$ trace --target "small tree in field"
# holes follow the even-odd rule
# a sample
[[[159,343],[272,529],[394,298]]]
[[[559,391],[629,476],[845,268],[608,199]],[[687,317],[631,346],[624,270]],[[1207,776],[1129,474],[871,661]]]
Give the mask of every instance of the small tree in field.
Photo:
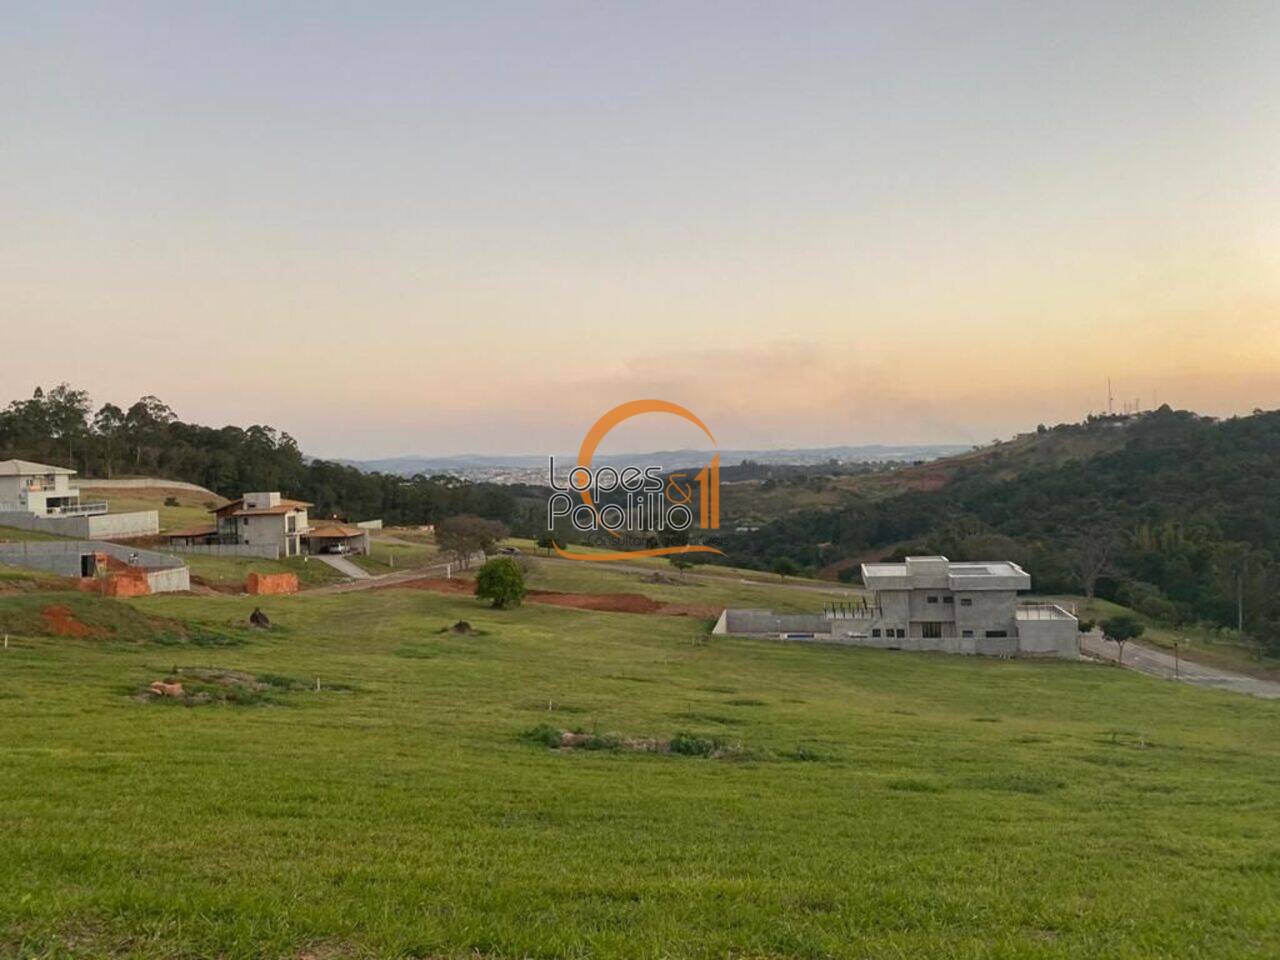
[[[783,557],[777,558],[772,565],[772,572],[784,579],[789,576],[794,576],[800,572],[800,568],[798,564],[789,557]]]
[[[694,565],[693,558],[686,553],[676,553],[668,556],[669,563],[680,572],[682,579],[684,578],[686,571]]]
[[[536,541],[536,546],[544,551],[548,556],[555,545],[553,533],[549,530],[540,535]]]
[[[523,572],[516,561],[508,557],[498,557],[485,562],[478,572],[476,578],[475,594],[478,598],[491,601],[493,608],[500,609],[518,606],[526,592]]]
[[[1135,618],[1126,614],[1121,614],[1102,621],[1100,625],[1106,638],[1117,644],[1118,650],[1118,663],[1123,664],[1123,649],[1126,642],[1142,635],[1145,631],[1144,625]]]

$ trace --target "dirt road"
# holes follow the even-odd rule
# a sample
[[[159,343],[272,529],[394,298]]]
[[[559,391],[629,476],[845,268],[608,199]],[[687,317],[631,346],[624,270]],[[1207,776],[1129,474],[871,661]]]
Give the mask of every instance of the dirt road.
[[[1151,676],[1232,691],[1269,699],[1280,699],[1280,683],[1251,677],[1182,659],[1176,662],[1172,654],[1130,642],[1125,645],[1123,666]],[[1113,642],[1103,640],[1097,633],[1081,637],[1081,650],[1085,655],[1111,663],[1116,662],[1117,648]]]

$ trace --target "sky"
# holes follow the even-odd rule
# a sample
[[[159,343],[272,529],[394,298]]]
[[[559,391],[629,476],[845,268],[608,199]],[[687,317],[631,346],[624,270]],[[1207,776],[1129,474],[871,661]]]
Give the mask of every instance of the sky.
[[[1273,3],[277,3],[5,3],[0,54],[0,399],[66,380],[118,405],[154,393],[190,422],[277,425],[317,457],[571,451],[602,412],[625,400],[656,396],[694,409],[724,447],[761,448],[871,443],[980,442],[1106,409],[1109,377],[1117,407],[1135,399],[1223,415],[1280,407],[1280,11]],[[692,427],[651,415],[623,426],[601,449],[668,449],[698,440]]]

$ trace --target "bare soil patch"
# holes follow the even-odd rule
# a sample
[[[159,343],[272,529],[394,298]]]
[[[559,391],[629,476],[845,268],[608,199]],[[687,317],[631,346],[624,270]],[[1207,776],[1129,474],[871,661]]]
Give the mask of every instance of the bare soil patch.
[[[61,604],[45,606],[41,612],[41,616],[47,627],[52,634],[57,636],[86,637],[103,635],[103,631],[87,625],[80,621],[69,607]]]
[[[680,604],[666,603],[637,593],[569,593],[553,591],[531,590],[525,596],[525,601],[592,611],[673,616],[714,617],[720,613],[720,606],[706,604]],[[475,588],[471,580],[421,578],[373,588],[378,589],[416,589],[451,594],[471,594]]]

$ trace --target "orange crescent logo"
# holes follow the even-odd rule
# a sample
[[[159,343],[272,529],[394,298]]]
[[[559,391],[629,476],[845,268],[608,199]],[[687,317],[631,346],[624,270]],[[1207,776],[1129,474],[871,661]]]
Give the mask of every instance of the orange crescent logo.
[[[709,428],[696,414],[679,404],[657,399],[639,399],[622,403],[608,411],[597,420],[588,431],[580,447],[575,473],[580,469],[588,472],[599,444],[612,429],[621,423],[636,416],[649,413],[664,413],[682,418],[698,427],[715,444],[715,439]],[[552,541],[558,555],[567,559],[599,561],[641,557],[661,556],[679,553],[707,552],[723,555],[723,551],[713,547],[700,545],[689,545],[592,554],[575,553],[564,550]],[[584,503],[594,511],[595,506],[589,489],[582,489],[580,493]],[[621,536],[615,531],[609,530],[615,538]]]

